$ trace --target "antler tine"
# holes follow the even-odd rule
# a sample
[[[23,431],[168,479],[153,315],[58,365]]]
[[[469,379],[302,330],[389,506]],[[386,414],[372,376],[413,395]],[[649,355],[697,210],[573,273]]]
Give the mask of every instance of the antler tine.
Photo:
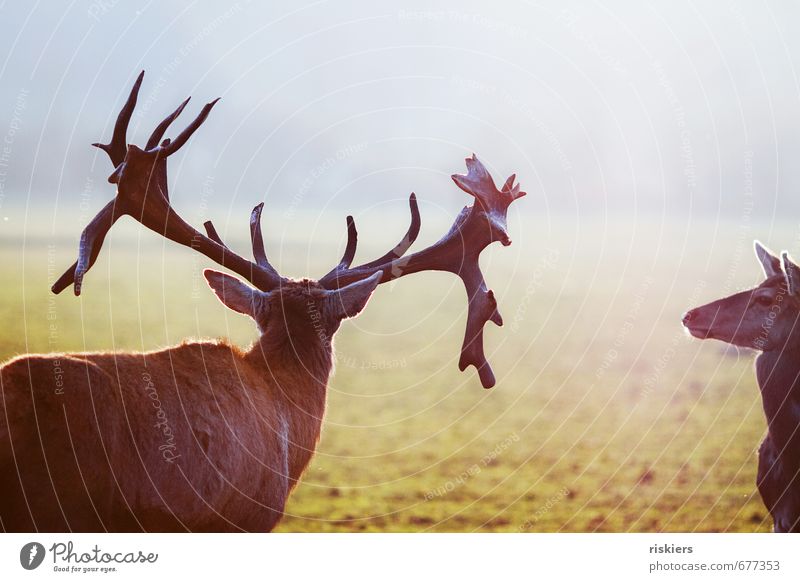
[[[387,262],[402,256],[415,241],[418,236],[421,225],[421,220],[416,195],[412,192],[409,198],[409,205],[411,216],[411,220],[408,230],[400,241],[388,252],[379,258],[351,269],[360,271],[374,268]],[[347,215],[347,225],[348,239],[344,254],[338,265],[318,281],[324,286],[331,285],[333,281],[350,271],[350,266],[355,256],[358,235],[353,217]]]
[[[83,277],[96,260],[105,237],[113,224],[121,216],[122,212],[115,212],[116,200],[112,200],[102,209],[82,232],[79,245],[79,258],[71,267],[64,272],[51,288],[53,293],[58,294],[74,282],[74,295],[79,296],[81,292]]]
[[[166,159],[162,159],[157,162],[153,168],[153,176],[156,178],[154,182],[157,190],[158,190],[168,202],[169,198],[168,179]],[[161,142],[161,147],[165,147],[169,145],[171,139],[167,138]]]
[[[334,276],[339,272],[343,271],[349,268],[352,263],[356,252],[358,235],[355,223],[353,216],[349,215],[346,217],[347,235],[347,242],[345,250],[340,261],[334,269],[327,274],[323,278]]]
[[[471,157],[465,159],[468,171],[467,175],[454,174],[450,177],[461,189],[475,197],[477,202],[486,210],[490,212],[506,208],[510,202],[527,194],[519,191],[519,186],[512,188],[516,175],[512,174],[506,181],[501,191],[497,189],[491,176],[485,167],[473,153]],[[505,196],[496,196],[497,193],[510,195],[510,199]]]
[[[185,222],[170,205],[167,189],[167,157],[181,147],[204,121],[217,99],[205,106],[196,119],[172,142],[167,138],[158,146],[152,145],[161,138],[169,125],[183,111],[186,101],[156,127],[148,141],[150,149],[142,150],[132,145],[125,151],[109,181],[117,184],[116,198],[105,206],[82,232],[77,262],[55,282],[51,290],[57,294],[73,282],[76,295],[80,294],[84,275],[94,263],[107,233],[118,217],[127,214],[158,234],[195,250],[240,275],[262,290],[267,291],[281,284],[282,279],[267,261],[264,252],[259,220],[263,204],[256,207],[251,218],[251,232],[256,263],[239,256],[223,243],[210,221],[205,224],[207,237]],[[97,145],[107,151],[114,161],[118,153],[118,146],[125,141],[126,127],[131,116],[142,79],[140,75],[125,106],[119,116],[110,146]]]
[[[204,106],[198,115],[167,147],[163,148],[162,155],[169,156],[179,150],[188,140],[192,135],[204,122],[207,118],[211,110],[220,98],[217,98]]]
[[[468,301],[468,315],[458,368],[463,370],[470,365],[476,366],[483,387],[490,388],[495,384],[495,377],[485,356],[483,342],[483,327],[489,320],[499,326],[503,323],[492,291],[488,289],[480,269],[479,256],[483,249],[494,241],[507,245],[512,244],[507,232],[507,210],[513,200],[525,195],[514,182],[515,176],[511,176],[504,185],[502,190],[498,190],[486,169],[474,154],[466,159],[468,175],[452,175],[454,182],[464,190],[475,197],[476,203],[463,209],[458,215],[449,231],[434,245],[405,257],[385,255],[385,261],[374,261],[361,266],[334,271],[319,282],[327,288],[339,288],[381,271],[381,284],[409,274],[429,270],[446,271],[458,275],[464,283]],[[418,220],[418,210],[412,196],[412,226],[409,230],[413,241],[420,225],[414,226],[414,215]],[[399,246],[402,255],[408,246]]]
[[[70,285],[74,283],[75,271],[77,267],[77,260],[61,275],[51,287],[51,291],[55,294],[59,294]]]
[[[222,246],[226,246],[220,237],[215,228],[211,220],[204,222],[204,227],[209,238],[218,244]]]
[[[125,158],[127,147],[127,131],[131,116],[135,108],[139,91],[143,80],[144,72],[143,70],[137,78],[133,86],[126,102],[120,111],[117,118],[110,143],[106,144],[98,143],[93,143],[92,146],[99,148],[106,152],[109,156],[114,167],[118,166]]]
[[[392,250],[375,260],[360,266],[359,268],[372,268],[403,256],[415,241],[418,237],[421,226],[421,218],[415,193],[412,192],[409,198],[409,205],[411,216],[411,222],[405,235]]]
[[[516,178],[516,174],[512,174],[506,181],[502,189],[502,192],[510,194],[513,200],[520,198],[526,195],[526,192],[520,190],[520,184],[514,184]]]
[[[259,266],[273,273],[276,277],[279,276],[277,272],[269,262],[266,255],[261,229],[261,216],[264,205],[261,201],[253,210],[251,214],[250,221],[251,239],[254,258]]]
[[[103,208],[82,233],[79,245],[79,255],[74,277],[74,292],[76,296],[80,295],[84,275],[95,261],[99,253],[102,244],[106,235],[119,215],[114,212],[116,200],[112,200]]]
[[[358,233],[353,216],[350,215],[346,217],[347,232],[348,234],[348,239],[345,250],[339,265],[341,268],[345,269],[349,268],[354,259],[357,248]]]
[[[157,146],[161,140],[164,134],[173,121],[179,116],[190,101],[191,97],[189,97],[181,103],[176,110],[165,118],[154,130],[148,140],[145,147],[146,150],[150,150]]]
[[[352,263],[356,252],[358,235],[355,223],[353,216],[349,215],[346,217],[347,237],[347,241],[344,253],[339,263],[330,271],[320,279],[320,283],[324,286],[324,282],[332,279],[336,279],[340,274],[346,272]]]
[[[503,326],[503,320],[497,308],[497,304],[493,292],[487,288],[482,274],[476,261],[463,269],[460,275],[466,289],[468,300],[468,314],[465,333],[459,361],[459,370],[464,371],[469,365],[473,365],[477,370],[482,384],[486,389],[495,385],[495,376],[485,356],[483,341],[483,334],[485,323],[491,321],[499,326]]]

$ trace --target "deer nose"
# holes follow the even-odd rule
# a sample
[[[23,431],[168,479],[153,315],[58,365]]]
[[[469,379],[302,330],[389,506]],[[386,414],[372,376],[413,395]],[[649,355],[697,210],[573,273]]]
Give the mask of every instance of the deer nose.
[[[684,313],[682,318],[682,322],[684,326],[688,326],[695,314],[694,310],[691,310]]]

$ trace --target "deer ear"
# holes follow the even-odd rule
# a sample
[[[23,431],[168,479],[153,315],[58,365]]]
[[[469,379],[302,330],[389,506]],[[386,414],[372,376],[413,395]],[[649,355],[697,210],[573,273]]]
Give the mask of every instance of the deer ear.
[[[382,272],[378,271],[371,276],[346,286],[334,291],[330,291],[327,299],[329,307],[333,310],[334,316],[338,319],[350,318],[356,316],[366,305],[369,299],[381,280]]]
[[[255,319],[263,304],[263,294],[259,291],[248,286],[235,277],[209,269],[204,269],[204,275],[209,285],[222,303],[229,308],[235,311],[249,316]]]
[[[775,275],[782,274],[781,261],[768,249],[756,240],[754,243],[754,249],[757,257],[761,264],[766,277],[770,277]]]
[[[788,287],[788,291],[790,295],[797,295],[800,291],[800,269],[789,257],[788,253],[784,251],[781,256],[783,269],[784,270]]]

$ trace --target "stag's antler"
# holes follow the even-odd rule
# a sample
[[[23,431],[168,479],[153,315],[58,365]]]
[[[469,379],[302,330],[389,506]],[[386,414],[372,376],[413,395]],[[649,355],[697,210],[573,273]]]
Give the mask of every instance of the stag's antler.
[[[490,320],[500,327],[503,323],[492,291],[488,289],[479,266],[479,255],[484,248],[494,241],[499,241],[505,246],[512,244],[507,232],[507,210],[512,201],[525,195],[515,183],[516,175],[511,175],[499,191],[484,165],[474,155],[466,160],[468,171],[467,175],[453,175],[452,178],[461,189],[475,197],[475,203],[460,212],[448,233],[434,245],[406,257],[402,256],[418,236],[420,225],[420,217],[414,193],[410,198],[412,220],[407,234],[393,250],[377,260],[355,267],[350,267],[356,251],[357,233],[352,215],[347,217],[348,241],[344,255],[339,265],[321,279],[320,283],[327,288],[338,288],[382,270],[381,284],[420,271],[434,270],[451,272],[459,276],[465,285],[468,301],[468,316],[459,365],[461,371],[471,364],[477,369],[483,386],[490,389],[495,383],[495,377],[484,353],[483,340],[483,327]]]
[[[92,144],[108,153],[115,169],[108,181],[117,184],[117,195],[92,220],[81,235],[78,260],[53,284],[52,291],[58,293],[73,283],[76,296],[80,294],[84,276],[94,263],[108,231],[120,216],[127,214],[159,234],[198,251],[217,263],[234,271],[262,290],[267,291],[279,286],[285,281],[270,264],[264,250],[260,221],[263,203],[257,205],[251,213],[250,226],[254,262],[239,256],[224,244],[210,221],[205,223],[206,236],[183,220],[170,205],[167,184],[167,158],[181,148],[206,119],[217,99],[205,105],[198,116],[172,141],[162,139],[169,126],[182,112],[189,100],[185,101],[155,128],[143,150],[133,145],[126,145],[127,130],[143,78],[143,71],[137,79],[125,104],[120,112],[109,144]],[[479,255],[484,248],[494,241],[500,241],[505,247],[511,243],[507,230],[507,210],[512,201],[524,195],[512,174],[499,191],[483,164],[474,156],[467,159],[468,174],[451,176],[457,185],[475,198],[475,203],[460,212],[449,232],[435,244],[407,257],[403,256],[419,234],[421,220],[415,194],[410,195],[411,223],[405,236],[392,250],[375,260],[351,268],[356,251],[357,233],[353,217],[347,217],[348,242],[341,262],[318,282],[327,289],[335,289],[382,271],[381,284],[419,271],[434,270],[451,272],[461,277],[466,289],[469,309],[459,368],[475,365],[484,388],[494,386],[495,378],[484,354],[483,329],[487,320],[502,325],[494,295],[487,287],[479,266]]]
[[[263,203],[256,206],[251,215],[250,222],[253,252],[256,262],[250,261],[233,252],[223,243],[210,221],[205,223],[207,237],[188,224],[170,206],[167,185],[167,158],[181,148],[204,121],[218,100],[206,104],[198,116],[173,140],[161,140],[168,127],[182,112],[189,100],[185,101],[155,128],[143,150],[133,145],[126,145],[127,128],[136,103],[144,72],[138,77],[125,104],[120,112],[109,144],[92,144],[108,154],[115,169],[108,181],[118,185],[116,197],[100,211],[84,230],[80,239],[78,260],[53,284],[52,291],[57,294],[73,283],[75,295],[80,295],[83,277],[95,262],[107,232],[120,216],[127,214],[163,236],[196,250],[247,279],[257,287],[265,291],[279,286],[282,279],[268,261],[264,252],[260,221]]]

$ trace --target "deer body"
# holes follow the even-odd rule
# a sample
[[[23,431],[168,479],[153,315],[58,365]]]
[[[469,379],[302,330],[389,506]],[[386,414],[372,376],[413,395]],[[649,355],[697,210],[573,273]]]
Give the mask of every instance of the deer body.
[[[24,356],[0,367],[0,379],[8,421],[0,420],[0,520],[8,531],[270,531],[280,520],[288,497],[314,454],[324,414],[327,384],[332,368],[332,339],[342,319],[360,313],[378,284],[379,273],[330,293],[311,281],[286,281],[281,289],[263,293],[228,275],[206,269],[207,282],[227,307],[254,318],[262,335],[246,353],[225,343],[196,342],[157,352],[81,354],[58,356]]]
[[[81,354],[62,356],[29,356],[10,361],[0,371],[7,410],[13,413],[7,423],[0,419],[0,470],[6,477],[0,497],[0,517],[6,531],[269,531],[279,522],[287,498],[311,459],[319,437],[332,358],[329,347],[314,345],[318,353],[301,361],[289,350],[266,349],[262,340],[245,353],[224,343],[188,343],[171,349],[143,354]],[[57,392],[52,371],[59,368],[64,388]],[[19,484],[9,477],[19,474]]]
[[[684,315],[683,322],[693,336],[703,339],[709,338],[760,351],[755,367],[768,429],[759,451],[757,486],[763,501],[772,516],[775,532],[800,532],[800,268],[784,253],[781,260],[756,241],[755,250],[767,278],[761,285],[691,310]]]
[[[20,357],[0,368],[4,413],[0,418],[0,527],[16,531],[239,531],[269,531],[279,522],[287,498],[310,461],[319,437],[332,361],[332,339],[343,320],[359,314],[378,285],[422,270],[448,271],[462,278],[468,297],[467,322],[459,369],[473,365],[486,389],[496,382],[483,350],[483,327],[488,321],[503,324],[492,292],[487,288],[478,262],[481,251],[492,242],[511,243],[506,229],[508,205],[524,195],[512,174],[499,190],[484,166],[474,155],[467,159],[468,174],[451,176],[456,184],[476,200],[460,212],[451,228],[437,243],[404,258],[419,233],[420,217],[415,195],[410,196],[411,223],[400,243],[378,259],[353,266],[358,236],[352,216],[347,218],[347,245],[338,265],[318,281],[282,277],[266,259],[260,222],[263,202],[254,208],[249,222],[254,261],[240,256],[224,243],[209,220],[203,234],[185,222],[169,203],[167,162],[204,122],[217,101],[206,104],[200,113],[174,140],[161,138],[187,104],[188,99],[154,129],[143,149],[127,143],[127,129],[144,76],[141,72],[119,114],[110,144],[92,144],[106,152],[115,168],[108,181],[117,185],[116,197],[99,212],[81,234],[77,261],[52,285],[56,294],[71,286],[79,296],[85,276],[96,260],[106,235],[118,218],[126,213],[160,235],[188,247],[246,279],[254,288],[229,275],[207,269],[204,273],[211,288],[225,306],[255,320],[261,337],[246,354],[224,343],[189,343],[159,352]]]
[[[759,459],[757,481],[759,492],[774,521],[774,529],[778,532],[800,532],[800,343],[798,338],[784,349],[766,352],[759,355],[756,361],[756,373],[768,426],[768,432],[759,449]]]

